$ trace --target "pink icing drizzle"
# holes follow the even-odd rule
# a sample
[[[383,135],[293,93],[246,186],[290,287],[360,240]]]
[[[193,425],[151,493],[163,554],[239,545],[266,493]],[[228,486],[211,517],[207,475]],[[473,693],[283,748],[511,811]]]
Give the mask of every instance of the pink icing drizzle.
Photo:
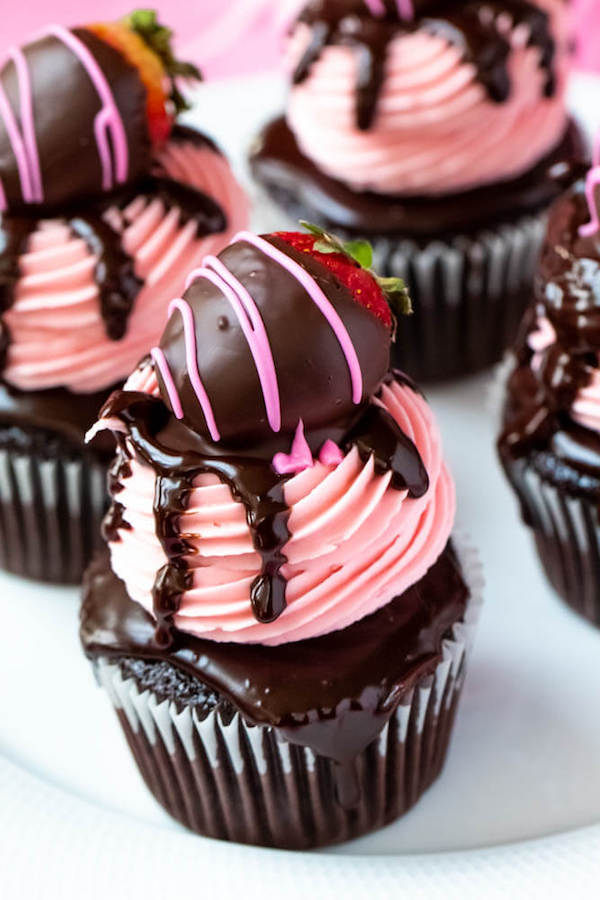
[[[383,0],[365,0],[365,4],[368,8],[371,14],[375,17],[380,17],[384,15],[386,11],[385,6]]]
[[[598,233],[600,229],[600,216],[597,202],[596,201],[596,190],[600,185],[600,136],[596,143],[593,158],[593,164],[586,178],[586,197],[589,209],[591,221],[579,228],[579,234],[583,237],[591,237]]]
[[[340,317],[329,300],[316,282],[304,268],[264,239],[247,231],[242,231],[235,236],[234,241],[244,241],[254,246],[267,256],[285,269],[299,282],[322,313],[331,327],[339,343],[348,365],[352,387],[352,399],[355,404],[360,403],[363,389],[361,369],[356,352],[349,335]]]
[[[28,68],[24,55],[19,47],[13,47],[9,52],[15,66],[18,77],[19,85],[20,115],[23,126],[24,147],[28,161],[32,196],[33,202],[42,203],[44,198],[33,112],[33,100]]]
[[[290,454],[281,453],[276,453],[273,458],[272,463],[274,470],[279,474],[296,474],[314,465],[311,451],[305,437],[303,423],[302,419],[300,419],[295,433]]]
[[[321,449],[319,455],[319,461],[326,466],[337,466],[342,462],[344,455],[341,449],[335,442],[330,439],[326,440]]]
[[[73,34],[63,27],[54,25],[49,28],[47,32],[65,44],[81,62],[98,93],[103,105],[95,119],[94,130],[103,172],[102,189],[111,190],[117,183],[124,183],[127,179],[129,163],[127,138],[121,117],[106,77],[88,48]],[[111,144],[114,149],[115,161],[115,169],[114,173],[111,151]]]
[[[183,410],[180,398],[170,369],[164,352],[158,347],[154,347],[151,351],[151,356],[155,363],[162,377],[172,408],[174,414],[178,420],[183,419]]]
[[[224,295],[233,307],[254,359],[262,390],[269,424],[273,432],[279,432],[281,425],[280,399],[276,373],[273,357],[265,327],[258,308],[247,290],[216,256],[207,256],[203,262],[203,267],[191,275],[195,277],[203,277],[212,282]]]
[[[414,16],[414,12],[412,2],[412,0],[396,0],[397,9],[399,14],[400,18],[404,20],[411,20]]]
[[[186,363],[189,377],[203,412],[212,439],[216,442],[221,438],[217,427],[211,404],[203,384],[198,370],[196,337],[193,313],[188,303],[180,297],[171,302],[169,309],[169,318],[176,309],[181,313],[183,319],[186,354]]]
[[[42,202],[43,198],[39,165],[32,114],[31,86],[25,61],[20,50],[12,47],[10,54],[16,69],[19,85],[19,93],[23,131],[22,135],[4,89],[0,83],[0,110],[17,164],[21,186],[21,190],[24,202],[29,203]],[[7,207],[5,193],[3,187],[0,193],[1,208],[4,212]]]

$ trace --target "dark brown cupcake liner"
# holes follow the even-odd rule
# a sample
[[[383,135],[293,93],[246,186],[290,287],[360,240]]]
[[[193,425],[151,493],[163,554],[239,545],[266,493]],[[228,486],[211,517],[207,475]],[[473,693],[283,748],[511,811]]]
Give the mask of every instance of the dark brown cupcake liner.
[[[403,278],[411,294],[414,310],[412,316],[399,316],[396,340],[391,352],[394,364],[418,380],[438,380],[467,375],[487,368],[498,362],[506,349],[515,339],[523,313],[531,299],[535,267],[544,232],[546,217],[544,213],[470,235],[459,235],[444,241],[434,241],[424,246],[409,240],[394,241],[387,238],[377,238],[374,242],[375,269],[384,275]]]
[[[107,505],[106,466],[88,454],[72,452],[69,456],[50,456],[39,448],[0,448],[0,567],[15,574],[52,583],[75,584],[80,582],[85,568],[93,555],[102,545],[100,528]]]
[[[353,772],[359,786],[359,802],[349,810],[342,807],[337,800],[335,763],[305,747],[297,746],[278,736],[272,727],[249,725],[239,713],[224,715],[219,704],[201,719],[195,707],[178,707],[173,701],[161,700],[152,690],[143,690],[129,673],[124,676],[118,661],[100,658],[94,663],[98,678],[109,694],[143,778],[159,803],[179,822],[201,835],[245,843],[291,849],[304,849],[348,840],[388,824],[409,809],[438,776],[444,763],[481,602],[482,579],[477,555],[464,544],[457,547],[465,578],[472,592],[464,618],[455,624],[443,645],[442,660],[417,680],[404,696],[377,738],[357,757]]]
[[[548,579],[561,598],[574,610],[594,625],[600,627],[600,513],[595,499],[572,494],[565,486],[558,486],[546,479],[532,464],[530,460],[520,460],[509,464],[508,475],[520,501],[524,518],[533,531],[538,552]]]
[[[428,241],[400,236],[366,235],[374,250],[374,269],[383,277],[403,277],[413,299],[414,314],[399,317],[396,341],[392,348],[393,364],[419,381],[441,380],[463,376],[483,370],[497,363],[515,339],[522,316],[531,299],[535,267],[545,229],[547,210],[520,217],[513,222],[494,225],[470,234],[458,234]],[[255,225],[266,231],[280,229],[292,223],[291,217],[279,208],[263,187],[256,189],[258,210]],[[334,228],[342,238],[355,239],[357,234]]]

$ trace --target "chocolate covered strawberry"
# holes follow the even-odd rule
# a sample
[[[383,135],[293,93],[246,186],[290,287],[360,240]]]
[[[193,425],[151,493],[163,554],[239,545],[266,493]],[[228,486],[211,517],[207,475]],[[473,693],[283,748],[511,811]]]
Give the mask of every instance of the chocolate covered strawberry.
[[[22,213],[32,206],[55,209],[122,187],[150,173],[153,149],[168,138],[177,112],[186,105],[176,85],[176,78],[199,78],[199,72],[193,65],[176,61],[171,48],[171,31],[158,23],[155,12],[141,9],[120,21],[70,29],[52,25],[32,42],[9,51],[9,58],[0,71],[0,210],[10,213]]]
[[[303,227],[310,233],[298,232],[278,232],[274,234],[296,250],[306,253],[327,267],[351,292],[355,300],[389,327],[393,326],[392,310],[404,314],[412,312],[410,298],[402,280],[397,278],[382,278],[372,271],[373,257],[371,245],[367,242],[356,240],[343,242],[336,236],[313,224],[302,222]]]
[[[193,273],[183,298],[172,303],[170,321],[153,355],[163,397],[175,414],[197,432],[214,441],[263,441],[270,436],[287,447],[300,422],[315,443],[347,430],[388,371],[393,319],[388,303],[395,300],[405,312],[409,301],[401,281],[382,281],[358,261],[371,265],[370,248],[364,244],[346,245],[311,225],[311,233],[277,233],[260,237],[244,232],[218,256],[205,258],[203,267]]]

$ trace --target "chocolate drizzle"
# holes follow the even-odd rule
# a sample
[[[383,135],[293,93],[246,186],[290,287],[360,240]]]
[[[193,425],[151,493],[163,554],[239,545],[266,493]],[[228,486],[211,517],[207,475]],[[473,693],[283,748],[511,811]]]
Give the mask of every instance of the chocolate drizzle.
[[[307,747],[340,763],[338,780],[338,799],[351,806],[353,785],[351,778],[353,758],[374,739],[399,704],[405,703],[416,679],[433,668],[441,658],[443,641],[452,625],[462,617],[469,594],[458,562],[450,544],[420,581],[378,611],[344,629],[317,638],[271,647],[253,644],[220,643],[181,632],[168,652],[156,645],[152,616],[129,598],[122,582],[112,573],[107,558],[93,563],[86,578],[81,620],[81,639],[89,657],[135,658],[170,665],[193,678],[199,703],[218,704],[228,719],[236,709],[250,722],[275,727],[290,742]],[[176,679],[165,680],[164,699],[180,704],[182,698],[171,690]],[[212,706],[203,705],[196,710],[201,719]],[[217,694],[208,696],[203,684]],[[350,791],[339,795],[345,785]]]
[[[390,414],[380,406],[372,404],[368,406],[358,421],[348,433],[344,446],[347,451],[355,445],[361,459],[365,463],[372,455],[376,474],[381,475],[391,471],[392,475],[390,485],[397,490],[408,490],[409,496],[415,498],[421,497],[427,492],[429,485],[428,475],[416,446],[402,431]]]
[[[173,622],[181,596],[191,583],[185,560],[192,550],[181,537],[179,521],[195,479],[201,473],[213,474],[230,487],[233,497],[244,505],[254,547],[261,559],[261,571],[251,586],[250,601],[255,618],[261,622],[271,622],[284,612],[286,583],[280,571],[285,562],[284,547],[290,537],[288,526],[289,510],[284,499],[284,485],[289,476],[278,475],[271,465],[271,455],[243,455],[219,444],[214,444],[174,418],[161,399],[133,392],[120,391],[112,395],[100,415],[106,418],[118,418],[125,425],[127,437],[117,432],[119,455],[113,466],[110,485],[115,501],[107,517],[104,535],[110,540],[117,538],[123,512],[118,500],[123,474],[127,474],[130,447],[157,475],[154,505],[156,532],[169,563],[158,572],[153,589],[153,605],[156,622],[156,642],[165,649],[175,641]],[[378,406],[366,404],[348,432],[344,446],[356,445],[362,460],[373,456],[377,474],[392,470],[391,487],[408,491],[412,497],[421,497],[428,490],[428,477],[417,449],[388,413]],[[282,442],[292,439],[288,435],[282,435]]]
[[[592,370],[597,368],[600,343],[600,236],[582,237],[578,230],[589,218],[583,183],[579,182],[553,207],[536,280],[535,301],[524,322],[516,350],[517,365],[509,381],[503,432],[499,441],[500,453],[506,464],[534,455],[547,471],[549,461],[541,456],[547,452],[563,461],[563,470],[571,466],[585,474],[600,475],[600,456],[596,436],[572,420],[571,412],[577,393],[589,383]],[[557,337],[538,355],[536,366],[532,367],[534,352],[529,345],[529,338],[540,318],[549,319]]]
[[[510,13],[515,25],[526,24],[530,31],[529,44],[540,49],[540,65],[546,74],[545,95],[552,96],[556,88],[554,71],[555,44],[551,31],[549,14],[525,0],[486,0],[482,2],[462,2],[458,0],[422,0],[413,3],[415,14],[411,20],[401,19],[397,4],[388,0],[384,16],[374,17],[363,0],[312,0],[300,15],[298,21],[310,27],[312,37],[292,77],[295,84],[301,83],[308,75],[313,64],[328,44],[353,47],[358,56],[356,117],[358,129],[367,130],[373,125],[384,80],[386,52],[389,44],[397,35],[423,30],[439,35],[460,48],[466,61],[475,65],[478,78],[494,102],[504,102],[510,94],[511,87],[508,69],[509,44],[496,25],[496,17],[502,13]]]
[[[164,176],[152,176],[141,185],[139,190],[151,197],[160,199],[166,209],[178,208],[180,212],[180,225],[184,225],[190,222],[194,222],[196,227],[196,238],[225,231],[228,225],[227,218],[223,209],[212,198],[200,191],[186,184]]]
[[[134,259],[122,249],[121,236],[99,215],[92,212],[82,212],[69,220],[69,226],[73,233],[84,240],[90,250],[97,258],[95,269],[95,278],[99,292],[101,313],[107,336],[114,341],[120,340],[125,334],[129,317],[136,297],[144,282],[135,274]]]
[[[145,282],[136,275],[134,259],[123,248],[121,234],[106,220],[105,213],[111,208],[122,212],[136,196],[159,199],[167,210],[177,208],[180,212],[180,226],[194,221],[196,238],[224,231],[227,227],[227,217],[219,205],[207,195],[191,186],[176,181],[161,174],[148,175],[123,189],[91,202],[67,209],[31,206],[27,215],[16,217],[3,214],[0,227],[0,313],[11,307],[14,297],[14,289],[20,277],[19,258],[26,251],[29,238],[43,218],[54,216],[65,218],[72,233],[85,241],[91,253],[96,255],[95,278],[99,293],[100,309],[106,333],[110,340],[119,341],[126,333],[128,321],[138,295]],[[5,367],[10,338],[4,323],[0,337],[0,372]],[[180,142],[187,139],[191,129],[177,129],[175,139]],[[211,142],[199,133],[198,140],[212,147]]]

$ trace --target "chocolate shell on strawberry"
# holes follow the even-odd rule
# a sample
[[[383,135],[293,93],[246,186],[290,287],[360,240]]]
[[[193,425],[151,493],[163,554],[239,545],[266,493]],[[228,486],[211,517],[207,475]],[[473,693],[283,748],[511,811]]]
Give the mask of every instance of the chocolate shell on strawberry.
[[[184,275],[208,253],[218,252],[247,220],[247,202],[222,154],[208,136],[179,124],[177,118],[186,105],[177,80],[200,78],[196,66],[176,60],[171,47],[171,33],[150,10],[139,10],[119,21],[74,27],[48,26],[26,45],[11,48],[0,71],[0,276],[0,463],[6,468],[11,489],[0,497],[0,518],[8,524],[0,536],[0,564],[11,571],[51,581],[78,581],[87,559],[98,543],[99,525],[107,501],[103,484],[110,446],[84,447],[83,438],[102,403],[159,336],[166,306],[179,289]]]
[[[178,820],[201,835],[298,850],[354,838],[394,820],[416,802],[442,769],[480,599],[480,576],[474,556],[454,534],[455,493],[431,410],[411,381],[388,365],[395,323],[410,307],[403,284],[374,275],[368,245],[344,242],[309,225],[309,233],[239,234],[220,254],[208,256],[188,277],[186,291],[172,302],[163,338],[103,408],[93,434],[111,432],[119,444],[110,475],[112,502],[104,527],[109,552],[93,561],[85,577],[80,638],[101,684],[107,688],[143,777],[159,802]]]

